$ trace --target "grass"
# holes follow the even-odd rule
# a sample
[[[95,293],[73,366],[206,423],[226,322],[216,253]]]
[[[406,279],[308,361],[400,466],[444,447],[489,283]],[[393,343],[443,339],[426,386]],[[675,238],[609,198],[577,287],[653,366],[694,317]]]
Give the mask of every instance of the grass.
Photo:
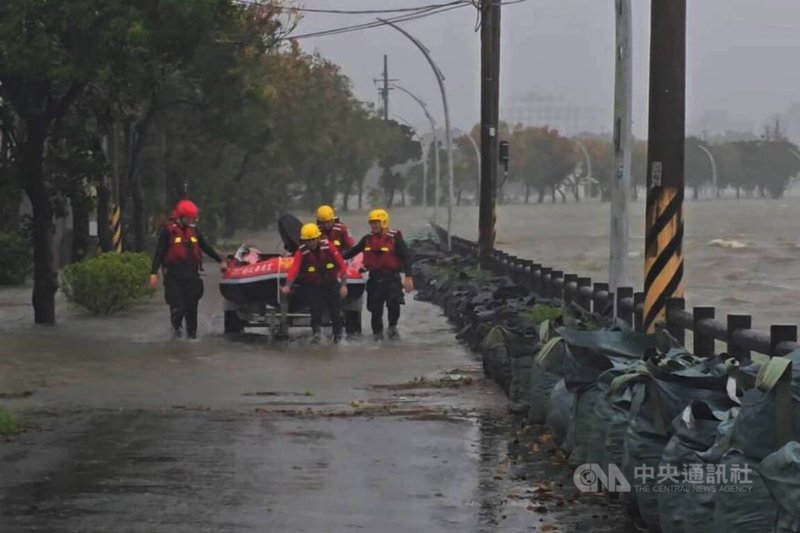
[[[9,436],[18,434],[23,431],[23,427],[20,421],[13,415],[2,407],[0,407],[0,436]]]
[[[554,320],[562,315],[562,309],[559,307],[549,306],[551,305],[535,304],[530,311],[530,316],[535,324],[539,324],[547,320]]]

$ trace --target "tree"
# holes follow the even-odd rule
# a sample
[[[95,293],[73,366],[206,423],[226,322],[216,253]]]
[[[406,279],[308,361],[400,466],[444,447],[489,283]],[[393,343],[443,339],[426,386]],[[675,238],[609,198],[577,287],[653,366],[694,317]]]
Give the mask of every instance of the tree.
[[[706,146],[701,139],[697,137],[691,136],[685,139],[684,152],[685,152],[684,171],[685,185],[693,189],[693,199],[698,200],[701,188],[712,181],[712,166],[708,156],[700,146]]]
[[[560,187],[564,180],[576,168],[576,149],[572,141],[561,136],[557,130],[546,127],[515,128],[511,135],[511,150],[514,155],[511,159],[510,169],[516,179],[521,180],[525,187],[525,204],[529,201],[531,191],[535,189],[538,193],[538,203],[543,202],[545,194],[549,189],[554,203],[556,199],[556,193],[559,193],[565,202],[566,197]]]

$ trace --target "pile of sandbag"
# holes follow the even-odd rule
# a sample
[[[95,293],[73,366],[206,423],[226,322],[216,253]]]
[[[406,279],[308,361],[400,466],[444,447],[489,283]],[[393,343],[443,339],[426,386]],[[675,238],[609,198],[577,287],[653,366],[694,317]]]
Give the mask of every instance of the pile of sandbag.
[[[587,317],[568,307],[553,319],[541,321],[531,311],[536,302],[529,289],[506,277],[475,271],[471,260],[443,253],[434,243],[423,244],[414,268],[420,298],[440,305],[456,328],[459,339],[481,354],[486,376],[498,383],[509,398],[509,409],[531,424],[545,424],[572,466],[595,463],[608,472],[611,464],[621,468],[633,489],[622,497],[651,530],[668,533],[709,532],[727,533],[750,532],[800,533],[800,352],[755,363],[730,359],[725,355],[704,359],[691,354],[665,332],[649,335],[635,332],[626,324],[597,317]]]

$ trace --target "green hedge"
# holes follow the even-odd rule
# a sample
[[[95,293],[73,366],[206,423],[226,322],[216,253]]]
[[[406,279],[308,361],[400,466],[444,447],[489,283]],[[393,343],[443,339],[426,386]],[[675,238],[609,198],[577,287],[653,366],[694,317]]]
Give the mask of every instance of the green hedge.
[[[19,420],[13,415],[2,407],[0,407],[0,436],[9,436],[18,434],[23,431],[23,427]]]
[[[0,233],[0,285],[17,284],[24,283],[26,277],[32,272],[33,266],[33,256],[31,243],[24,235],[17,233]]]
[[[108,315],[131,306],[139,299],[154,292],[147,284],[151,265],[149,256],[143,253],[125,252],[121,254],[105,253],[77,264],[69,265],[61,271],[62,288],[67,300],[97,315]]]

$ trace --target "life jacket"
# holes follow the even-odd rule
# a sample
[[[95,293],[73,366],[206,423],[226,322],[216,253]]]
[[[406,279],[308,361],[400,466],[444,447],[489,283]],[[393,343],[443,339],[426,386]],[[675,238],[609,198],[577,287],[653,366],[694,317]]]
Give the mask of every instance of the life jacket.
[[[366,269],[372,272],[391,273],[400,272],[402,268],[401,260],[396,249],[395,237],[398,236],[402,238],[402,234],[397,230],[387,230],[386,232],[378,234],[370,234],[367,238],[364,248],[363,255],[363,264]]]
[[[302,261],[300,270],[298,277],[301,283],[313,284],[317,285],[330,282],[337,282],[339,275],[337,265],[330,247],[330,242],[324,239],[320,239],[317,250],[313,251],[304,244],[300,245],[299,250],[301,253]]]
[[[320,229],[329,242],[334,244],[339,249],[352,247],[352,243],[348,243],[347,240],[348,234],[347,227],[336,218],[331,226],[330,230],[324,230],[320,224]]]
[[[182,226],[174,222],[169,222],[165,226],[169,233],[169,244],[163,262],[167,266],[175,265],[188,262],[193,263],[199,267],[202,263],[202,254],[196,229],[190,226]]]

